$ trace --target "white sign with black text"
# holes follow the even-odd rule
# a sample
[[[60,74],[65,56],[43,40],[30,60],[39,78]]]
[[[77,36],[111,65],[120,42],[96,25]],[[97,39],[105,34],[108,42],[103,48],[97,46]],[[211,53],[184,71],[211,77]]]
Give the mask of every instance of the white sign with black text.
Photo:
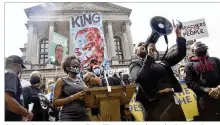
[[[200,19],[187,22],[182,22],[183,24],[182,32],[182,36],[188,41],[189,40],[199,39],[202,38],[207,37],[209,36],[206,23],[204,18],[202,19]]]
[[[129,74],[129,68],[111,68],[109,71],[109,75],[111,76],[115,73],[123,72],[121,73],[125,74]]]

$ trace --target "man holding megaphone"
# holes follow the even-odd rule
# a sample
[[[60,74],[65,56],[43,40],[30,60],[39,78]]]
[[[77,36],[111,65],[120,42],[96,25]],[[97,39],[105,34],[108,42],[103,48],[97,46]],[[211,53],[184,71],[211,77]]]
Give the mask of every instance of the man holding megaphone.
[[[169,35],[172,31],[172,24],[166,19],[162,17],[156,17],[151,20],[151,26],[153,30],[151,35],[145,43],[139,44],[139,46],[135,52],[138,58],[133,59],[129,67],[130,69],[130,73],[132,81],[138,84],[138,90],[136,100],[143,104],[146,113],[145,117],[145,121],[185,121],[185,117],[180,105],[176,104],[174,98],[174,92],[182,92],[182,88],[175,77],[171,67],[175,65],[181,61],[186,55],[186,39],[181,36],[181,27],[177,26],[174,26],[177,38],[177,44],[176,53],[165,56],[159,62],[155,60],[153,54],[156,49],[155,45],[159,37],[159,36],[164,35],[167,44],[168,42],[166,35]],[[155,39],[156,41],[151,41]]]

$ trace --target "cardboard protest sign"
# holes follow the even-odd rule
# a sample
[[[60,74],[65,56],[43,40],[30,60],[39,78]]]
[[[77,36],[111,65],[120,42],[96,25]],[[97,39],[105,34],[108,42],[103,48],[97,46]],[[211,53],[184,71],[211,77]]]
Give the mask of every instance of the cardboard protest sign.
[[[209,36],[206,23],[205,20],[206,19],[197,19],[199,20],[195,20],[187,22],[182,22],[183,24],[182,32],[182,36],[188,41],[191,40],[198,39],[202,38],[207,37]]]
[[[59,34],[54,32],[52,38],[52,40],[50,44],[49,51],[49,58],[50,64],[53,64],[59,66],[67,54],[68,49],[67,48],[67,41],[68,39],[63,36]]]

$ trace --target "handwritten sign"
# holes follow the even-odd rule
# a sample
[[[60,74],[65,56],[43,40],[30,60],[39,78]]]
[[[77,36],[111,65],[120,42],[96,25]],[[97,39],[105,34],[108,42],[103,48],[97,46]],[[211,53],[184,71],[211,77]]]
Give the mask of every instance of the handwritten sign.
[[[129,69],[127,68],[111,68],[109,71],[109,75],[111,76],[115,73],[123,72],[121,73],[125,74],[129,74]]]
[[[187,41],[190,40],[198,39],[210,36],[208,34],[208,32],[206,24],[205,19],[197,19],[199,20],[195,20],[187,22],[183,22],[182,35]]]

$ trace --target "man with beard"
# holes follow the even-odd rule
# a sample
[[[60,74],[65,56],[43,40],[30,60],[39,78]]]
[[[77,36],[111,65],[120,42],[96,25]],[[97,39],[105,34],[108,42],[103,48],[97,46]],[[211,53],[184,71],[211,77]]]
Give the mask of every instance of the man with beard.
[[[192,52],[194,55],[189,58],[189,62],[185,67],[185,72],[186,74],[185,79],[187,86],[195,92],[197,96],[197,103],[199,111],[200,118],[198,119],[201,121],[220,121],[220,69],[220,61],[219,59],[215,57],[211,57],[207,56],[207,51],[208,47],[204,44],[200,42],[195,42],[191,47]]]
[[[143,104],[145,111],[145,121],[185,121],[185,117],[180,105],[175,104],[174,96],[174,92],[182,92],[181,86],[178,82],[174,75],[173,70],[172,72],[171,66],[173,66],[180,62],[186,55],[186,42],[185,38],[181,37],[181,31],[178,26],[176,29],[177,41],[177,45],[176,52],[173,54],[167,55],[164,60],[161,60],[161,62],[156,62],[153,57],[153,51],[156,50],[155,44],[151,44],[147,45],[148,51],[147,56],[146,54],[145,47],[144,43],[140,44],[139,45],[135,52],[138,58],[133,59],[129,67],[130,73],[131,78],[133,82],[137,83],[138,87],[138,91],[136,96],[136,100]]]

